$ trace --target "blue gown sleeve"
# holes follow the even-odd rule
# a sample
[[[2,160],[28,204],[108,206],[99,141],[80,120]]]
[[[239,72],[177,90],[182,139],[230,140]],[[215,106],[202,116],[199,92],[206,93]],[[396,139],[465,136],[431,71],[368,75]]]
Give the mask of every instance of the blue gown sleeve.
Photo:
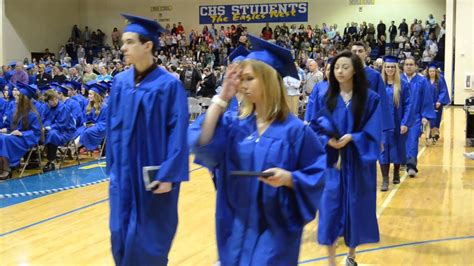
[[[287,206],[285,216],[292,217],[291,213],[295,211],[299,214],[295,217],[299,217],[301,225],[304,225],[314,219],[316,212],[318,208],[324,186],[324,172],[326,168],[326,154],[316,135],[312,131],[309,127],[305,127],[302,134],[298,139],[295,145],[298,154],[297,167],[298,170],[292,172],[293,187],[297,208],[293,206]]]
[[[71,126],[70,122],[71,122],[70,118],[71,114],[69,108],[66,106],[64,104],[62,108],[57,110],[58,114],[55,120],[51,126],[51,129],[53,129],[57,130],[61,132],[65,132],[71,130]]]
[[[308,102],[306,107],[306,111],[304,119],[304,121],[309,122],[311,121],[313,115],[315,102],[315,99],[317,95],[317,84],[316,84],[313,89],[311,93],[308,98]]]
[[[401,82],[403,98],[400,102],[402,104],[403,112],[403,116],[401,121],[401,125],[405,126],[410,127],[413,125],[413,119],[411,103],[410,90],[410,85],[406,82]]]
[[[439,102],[443,105],[447,105],[450,103],[450,99],[448,91],[446,82],[444,78],[440,77],[440,79],[438,83],[439,89],[439,93],[438,102]]]
[[[42,131],[38,117],[35,113],[31,112],[30,112],[28,116],[28,120],[29,129],[25,131],[21,130],[22,134],[22,136],[25,140],[28,146],[33,146],[37,144],[38,143],[42,133]]]
[[[187,101],[187,97],[184,89],[180,83],[176,81],[169,90],[171,94],[168,99],[168,112],[165,117],[167,126],[168,137],[167,142],[167,152],[166,159],[161,164],[160,170],[155,177],[155,180],[166,182],[176,182],[189,180],[189,176],[188,172],[189,168],[189,148],[187,144],[187,136],[189,121],[189,117]],[[160,104],[159,102],[154,104]]]
[[[382,119],[382,125],[383,131],[389,131],[394,129],[394,122],[393,118],[390,114],[389,107],[388,109],[389,104],[388,97],[383,79],[382,79],[381,75],[377,75],[377,80],[373,82],[377,83],[376,84],[376,91],[380,97],[380,101],[382,116],[379,118]]]
[[[228,135],[229,125],[232,119],[232,115],[230,111],[226,111],[220,119],[217,124],[214,133],[213,137],[207,145],[199,146],[198,142],[201,134],[201,128],[205,118],[205,114],[200,116],[190,125],[188,135],[188,142],[192,152],[195,154],[195,163],[202,165],[211,170],[218,167],[219,163],[225,156],[225,149],[227,141]]]
[[[421,114],[422,112],[422,117],[428,119],[432,119],[436,118],[436,114],[434,109],[432,92],[430,89],[430,85],[427,79],[423,79],[420,89],[422,90],[421,96],[422,94],[422,107]]]
[[[378,160],[380,155],[380,146],[382,134],[382,124],[380,100],[377,96],[369,94],[367,101],[366,108],[364,117],[365,119],[361,121],[362,127],[360,131],[352,133],[352,142],[359,154],[361,162],[374,162]]]

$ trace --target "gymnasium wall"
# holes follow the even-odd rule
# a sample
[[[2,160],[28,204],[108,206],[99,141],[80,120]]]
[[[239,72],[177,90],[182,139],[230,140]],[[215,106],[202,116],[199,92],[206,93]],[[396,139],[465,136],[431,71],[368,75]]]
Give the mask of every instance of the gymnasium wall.
[[[226,0],[213,1],[209,0],[198,0],[194,1],[184,0],[84,0],[4,0],[5,10],[3,21],[4,54],[3,63],[13,59],[22,59],[33,51],[38,52],[42,51],[47,47],[53,52],[57,52],[60,46],[66,42],[73,25],[78,24],[82,29],[87,25],[93,30],[100,28],[107,36],[106,41],[110,43],[110,34],[114,27],[123,28],[125,22],[119,14],[124,12],[141,15],[158,19],[164,24],[182,22],[187,32],[191,29],[202,29],[202,25],[199,25],[199,5],[235,4],[236,1]],[[405,17],[409,24],[416,18],[426,20],[428,14],[432,13],[439,22],[445,12],[445,0],[375,0],[375,5],[365,5],[359,6],[349,5],[349,0],[308,0],[308,23],[302,24],[320,25],[324,22],[332,24],[336,23],[342,32],[346,22],[351,21],[360,22],[365,21],[377,24],[381,18],[388,26],[391,19],[395,20],[397,25]],[[264,24],[247,24],[251,32],[259,33]],[[171,11],[150,11],[153,6],[170,7]],[[278,0],[270,0],[265,3],[300,2],[305,0],[290,1]],[[241,4],[262,3],[262,1],[253,0],[237,1]]]
[[[45,48],[49,48],[51,52],[57,53],[61,44],[66,42],[71,33],[72,26],[79,23],[80,4],[80,0],[2,0],[4,7],[4,13],[2,13],[2,30],[3,44],[2,46],[3,64],[12,60],[22,60],[26,57],[30,57],[30,52],[43,52]]]
[[[454,79],[454,89],[455,93],[454,102],[456,104],[464,104],[466,96],[474,96],[474,36],[474,1],[470,0],[457,0],[455,10],[456,14],[455,33],[455,37],[454,42],[456,51],[454,60],[455,64]],[[466,89],[466,75],[470,75],[470,89]]]

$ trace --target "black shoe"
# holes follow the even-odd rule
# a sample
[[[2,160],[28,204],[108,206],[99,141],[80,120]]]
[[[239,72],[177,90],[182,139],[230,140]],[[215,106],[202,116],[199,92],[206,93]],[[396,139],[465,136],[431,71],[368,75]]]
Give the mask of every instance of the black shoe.
[[[11,171],[3,170],[0,175],[0,180],[6,180],[12,177]]]
[[[39,167],[39,161],[30,161],[26,167],[25,169],[28,170],[34,169],[38,169]]]
[[[47,172],[55,170],[55,164],[51,162],[48,162],[44,168],[43,167],[43,172]]]
[[[356,266],[358,265],[354,258],[352,258],[348,257],[346,260],[346,261],[345,265],[348,266]]]
[[[393,184],[400,184],[400,176],[399,175],[395,175],[393,178]]]

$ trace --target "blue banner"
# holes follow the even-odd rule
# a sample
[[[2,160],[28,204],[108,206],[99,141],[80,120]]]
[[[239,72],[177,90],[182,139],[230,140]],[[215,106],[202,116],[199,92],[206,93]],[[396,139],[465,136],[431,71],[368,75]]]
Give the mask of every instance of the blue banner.
[[[288,2],[286,3],[251,4],[229,5],[210,5],[200,6],[199,9],[200,24],[233,24],[277,22],[308,22],[308,2]]]

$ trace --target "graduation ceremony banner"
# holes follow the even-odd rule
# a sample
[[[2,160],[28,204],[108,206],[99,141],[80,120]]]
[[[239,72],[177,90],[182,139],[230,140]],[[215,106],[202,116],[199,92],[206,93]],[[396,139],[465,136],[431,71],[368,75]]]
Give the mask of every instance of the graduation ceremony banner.
[[[285,2],[283,3],[251,4],[225,5],[207,5],[199,6],[199,24],[229,24],[252,23],[281,22],[308,22],[308,2]]]

